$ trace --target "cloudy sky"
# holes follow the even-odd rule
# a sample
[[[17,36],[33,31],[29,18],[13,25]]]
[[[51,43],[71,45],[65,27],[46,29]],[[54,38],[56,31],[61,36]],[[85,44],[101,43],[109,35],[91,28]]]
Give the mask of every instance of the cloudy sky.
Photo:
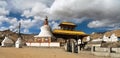
[[[81,30],[89,34],[93,32],[102,32],[110,30],[120,29],[120,0],[0,0],[0,31],[7,30],[5,29],[10,29],[12,31],[16,31],[16,27],[18,26],[18,22],[21,22],[21,32],[24,33],[39,33],[41,27],[45,18],[45,16],[48,16],[49,20],[49,25],[53,28],[51,29],[59,28],[58,25],[63,21],[73,22],[74,23],[78,25],[76,29],[77,30]]]

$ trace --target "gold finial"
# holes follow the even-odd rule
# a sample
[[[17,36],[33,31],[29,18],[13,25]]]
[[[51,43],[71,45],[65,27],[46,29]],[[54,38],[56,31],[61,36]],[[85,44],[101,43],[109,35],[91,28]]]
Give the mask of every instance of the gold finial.
[[[48,25],[48,17],[46,15],[46,18],[44,22],[44,25]]]
[[[48,16],[46,16],[46,19],[48,19]]]

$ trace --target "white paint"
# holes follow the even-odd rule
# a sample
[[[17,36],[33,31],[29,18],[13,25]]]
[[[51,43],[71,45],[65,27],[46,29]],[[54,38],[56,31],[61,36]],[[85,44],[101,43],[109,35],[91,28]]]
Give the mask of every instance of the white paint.
[[[33,37],[53,37],[53,35],[50,29],[50,26],[48,25],[43,25],[41,28],[41,32],[37,35]]]
[[[116,35],[115,34],[114,32],[110,37],[110,41],[113,42],[119,41],[118,40],[118,39]]]
[[[102,45],[100,44],[94,44],[91,46],[95,46],[100,47]]]
[[[60,47],[60,43],[58,42],[45,43],[31,43],[27,42],[26,44],[27,46],[31,46],[42,47]]]
[[[81,39],[78,39],[78,44],[81,44]]]
[[[47,47],[48,46],[49,48],[50,44],[51,43],[41,43],[41,46],[43,46]]]
[[[103,41],[108,42],[116,42],[120,40],[118,38],[115,34],[114,32],[110,37],[111,38],[109,38],[104,35],[103,37]]]
[[[19,39],[15,42],[15,47],[18,48],[22,48],[22,42],[21,38],[17,38]]]
[[[105,42],[110,41],[108,37],[107,38],[105,34],[103,37],[103,41],[107,41]]]
[[[87,36],[86,41],[90,41],[90,36]]]
[[[92,42],[101,41],[103,40],[99,38],[97,39],[92,40]]]
[[[3,41],[1,43],[2,45],[0,46],[12,46],[14,42],[9,38],[7,37],[5,37]]]
[[[58,43],[52,42],[54,43],[50,43],[51,48],[52,47],[56,47],[56,46],[60,47],[60,43]]]

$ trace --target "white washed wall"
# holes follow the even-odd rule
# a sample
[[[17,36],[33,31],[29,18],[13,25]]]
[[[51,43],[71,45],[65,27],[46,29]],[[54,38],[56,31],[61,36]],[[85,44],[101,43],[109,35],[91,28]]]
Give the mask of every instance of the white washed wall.
[[[27,42],[26,44],[27,46],[31,46],[42,47],[60,47],[60,43],[58,42],[45,43],[31,43]]]
[[[51,43],[50,44],[51,47],[57,47],[55,46],[60,47],[60,43],[53,43],[55,42]]]

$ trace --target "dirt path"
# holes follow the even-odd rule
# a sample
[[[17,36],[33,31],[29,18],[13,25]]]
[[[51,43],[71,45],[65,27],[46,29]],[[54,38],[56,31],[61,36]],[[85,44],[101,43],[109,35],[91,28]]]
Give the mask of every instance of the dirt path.
[[[67,52],[66,53],[63,49],[59,48],[25,48],[27,47],[18,49],[16,48],[11,47],[13,48],[8,48],[4,47],[6,48],[0,47],[0,58],[106,58],[104,57],[99,57],[88,54],[79,54]]]

